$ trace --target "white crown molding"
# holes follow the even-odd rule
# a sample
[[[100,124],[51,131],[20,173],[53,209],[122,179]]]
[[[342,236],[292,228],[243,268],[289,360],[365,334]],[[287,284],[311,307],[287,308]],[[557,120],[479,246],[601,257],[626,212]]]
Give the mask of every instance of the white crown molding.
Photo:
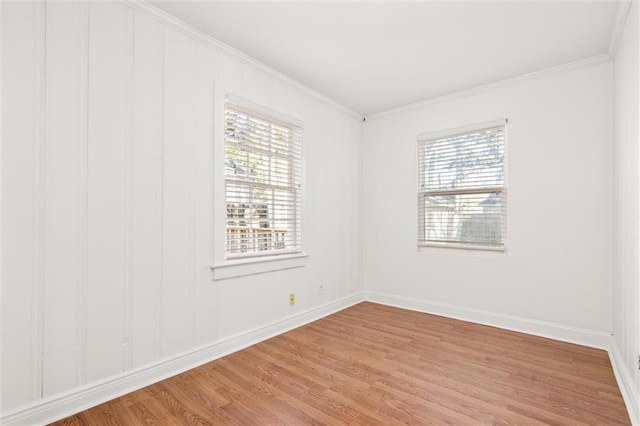
[[[609,355],[613,371],[628,411],[632,425],[640,426],[640,395],[635,388],[630,374],[626,368],[618,346],[614,338],[612,336],[609,351]]]
[[[610,61],[609,54],[600,54],[591,57],[561,65],[494,82],[468,89],[428,99],[396,108],[372,114],[366,117],[367,121],[416,109],[429,105],[442,102],[465,97],[502,87],[533,79],[545,77],[575,69],[585,67]]]
[[[357,293],[352,295],[271,323],[223,340],[134,369],[98,382],[95,382],[49,398],[42,399],[31,405],[14,410],[0,417],[0,424],[48,424],[152,384],[194,368],[319,319],[364,301],[364,293]]]
[[[327,105],[337,109],[357,120],[361,120],[363,115],[328,97],[314,90],[278,71],[260,62],[184,22],[150,4],[145,0],[119,0],[122,4],[144,11],[159,21],[179,31],[195,40],[203,43],[215,49],[219,52],[230,56],[246,64],[275,77],[317,100]]]
[[[625,24],[631,8],[632,0],[623,0],[618,4],[614,27],[612,31],[609,45],[608,54],[611,59],[614,59],[616,55],[619,43],[623,33]]]

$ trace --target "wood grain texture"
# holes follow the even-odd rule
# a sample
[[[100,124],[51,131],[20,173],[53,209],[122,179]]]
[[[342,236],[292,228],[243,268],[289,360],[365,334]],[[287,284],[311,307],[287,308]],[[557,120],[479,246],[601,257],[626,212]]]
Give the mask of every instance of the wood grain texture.
[[[62,420],[58,425],[174,425],[348,424],[353,425],[391,424],[492,424],[537,425],[542,424],[629,425],[630,421],[605,351],[451,319],[365,302],[202,366]]]

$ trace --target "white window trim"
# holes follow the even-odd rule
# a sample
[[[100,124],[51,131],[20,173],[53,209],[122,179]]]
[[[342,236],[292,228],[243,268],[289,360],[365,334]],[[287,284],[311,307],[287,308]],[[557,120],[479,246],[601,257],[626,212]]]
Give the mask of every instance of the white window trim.
[[[417,247],[419,252],[424,251],[440,252],[444,251],[459,254],[467,254],[472,253],[485,254],[490,257],[502,257],[506,255],[507,251],[508,222],[509,216],[508,211],[510,203],[506,203],[504,210],[504,232],[503,245],[499,247],[494,246],[477,244],[471,245],[453,242],[420,242],[418,237]],[[506,199],[508,191],[508,118],[494,120],[461,126],[453,128],[444,129],[418,134],[415,139],[419,144],[421,140],[432,139],[454,135],[492,127],[504,126],[505,137],[503,166],[504,170],[504,181],[501,192]],[[420,207],[418,197],[416,197],[416,211],[419,211]],[[417,170],[420,170],[419,155],[416,159]],[[415,230],[418,232],[420,226]],[[421,195],[418,191],[417,195]]]
[[[225,97],[231,103],[263,116],[272,118],[275,120],[295,126],[302,132],[304,129],[304,125],[302,121],[285,113],[265,107],[262,104],[250,101],[243,97],[233,94],[227,93]]]
[[[297,253],[275,253],[271,255],[238,259],[226,258],[226,211],[225,188],[225,136],[224,127],[225,119],[224,115],[226,99],[255,108],[259,112],[293,124],[299,127],[304,135],[303,121],[296,117],[296,111],[290,110],[285,105],[277,105],[277,110],[264,107],[273,103],[269,98],[262,98],[254,93],[250,93],[240,89],[225,85],[218,85],[214,94],[214,160],[213,175],[214,209],[213,227],[214,231],[213,246],[213,259],[210,267],[215,281],[307,266],[306,265],[309,255],[305,250],[304,226],[301,231],[301,251]],[[302,190],[300,194],[302,210],[301,214],[303,224],[306,216],[305,209],[306,175],[305,146],[303,142],[301,156],[301,180]]]
[[[481,249],[476,249],[468,247],[456,247],[450,246],[444,247],[440,246],[426,245],[422,244],[417,246],[417,251],[436,255],[445,253],[448,255],[453,255],[469,257],[488,258],[507,258],[507,251],[505,246],[505,250],[492,248],[487,250]]]
[[[294,254],[287,254],[266,256],[261,258],[250,258],[234,260],[212,266],[213,278],[216,281],[239,277],[296,268],[304,267],[309,255],[305,253],[298,253]]]
[[[483,122],[451,128],[443,129],[419,134],[416,136],[416,140],[429,139],[433,139],[441,137],[450,136],[460,133],[464,133],[491,127],[505,126],[509,123],[507,119],[498,119],[500,120],[495,120]],[[505,152],[506,150],[506,143],[505,145]]]

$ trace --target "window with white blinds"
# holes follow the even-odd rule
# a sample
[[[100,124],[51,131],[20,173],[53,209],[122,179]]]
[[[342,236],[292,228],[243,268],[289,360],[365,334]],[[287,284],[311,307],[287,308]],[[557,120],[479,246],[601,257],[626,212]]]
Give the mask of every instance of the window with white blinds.
[[[248,108],[242,103],[227,99],[225,103],[225,177],[226,199],[226,258],[243,258],[301,252],[301,128],[295,125]]]
[[[419,184],[418,191],[418,245],[497,250],[505,250],[506,216],[505,158],[506,121],[465,130],[453,131],[435,136],[418,137]]]

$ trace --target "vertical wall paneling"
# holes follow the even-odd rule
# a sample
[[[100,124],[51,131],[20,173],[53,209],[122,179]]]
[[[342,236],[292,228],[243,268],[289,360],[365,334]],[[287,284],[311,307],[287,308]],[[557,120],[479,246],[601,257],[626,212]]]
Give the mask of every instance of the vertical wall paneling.
[[[164,115],[163,238],[163,355],[165,356],[189,349],[193,335],[193,264],[189,256],[193,249],[192,240],[192,187],[191,189],[195,122],[193,75],[194,42],[182,34],[166,27],[165,31],[164,68]]]
[[[355,194],[351,194],[348,198],[349,204],[349,225],[350,237],[348,240],[347,252],[346,275],[347,285],[346,294],[354,294],[357,290],[357,276],[355,272],[358,268],[358,260],[359,222],[358,217],[360,212],[358,206],[358,199],[360,195],[360,191],[356,191]],[[357,145],[350,144],[349,141],[356,140],[356,126],[350,120],[346,120],[346,127],[345,144],[348,153],[347,158],[347,163],[348,167],[357,171],[359,170],[358,157],[356,154]],[[349,188],[357,188],[358,182],[358,173],[349,173]]]
[[[80,267],[81,249],[77,243],[79,239],[78,208],[80,185],[77,174],[79,163],[84,161],[78,150],[81,139],[79,107],[79,40],[81,29],[81,17],[79,4],[51,2],[46,4],[46,128],[47,132],[46,157],[46,189],[45,260],[46,282],[44,293],[46,304],[44,312],[44,395],[49,396],[79,385],[78,367],[79,361],[78,345],[79,325],[77,312],[80,305],[80,295],[77,290],[80,278],[77,272]]]
[[[318,103],[307,103],[310,119],[306,121],[302,136],[302,168],[303,172],[302,181],[302,242],[304,250],[309,253],[318,253],[322,246],[321,241],[322,218],[321,203],[322,197],[320,197],[318,191],[322,184],[322,179],[320,175],[314,172],[311,158],[320,158],[321,154],[317,151],[322,148],[327,130],[322,124],[323,118],[324,106]],[[326,285],[325,294],[321,296],[314,291],[315,299],[321,303],[330,300],[329,285],[327,278],[327,271],[322,269],[322,264],[311,257],[307,267],[308,273],[318,281],[322,280]],[[312,280],[309,285],[313,284]]]
[[[225,228],[226,215],[224,174],[225,172],[225,158],[224,143],[217,143],[217,141],[224,140],[224,107],[225,97],[228,89],[225,85],[217,83],[218,80],[222,79],[218,70],[216,84],[216,91],[214,94],[214,111],[220,112],[214,115],[213,122],[213,179],[212,189],[214,200],[214,206],[212,222],[214,231],[213,246],[213,264],[219,264],[223,262],[225,257],[225,238],[215,238],[216,231]],[[220,56],[219,69],[223,69],[223,56]]]
[[[77,183],[78,187],[77,200],[77,219],[78,233],[77,246],[79,254],[79,263],[77,271],[78,277],[77,281],[78,285],[76,293],[79,303],[77,307],[78,341],[76,348],[78,362],[77,366],[79,385],[87,383],[87,344],[88,292],[88,116],[89,52],[89,6],[87,2],[78,2],[77,6],[79,11],[78,58],[78,104],[76,109],[78,117],[78,142]]]
[[[4,3],[0,2],[0,168],[2,167],[3,163],[4,129],[3,124],[4,111],[3,98],[3,55],[2,51],[4,44],[3,29]],[[0,169],[0,310],[3,306],[3,293],[4,287],[3,274],[3,245],[2,241],[3,235],[3,221],[4,217],[2,205],[3,197],[3,185],[4,183],[2,170]],[[3,410],[3,406],[4,384],[0,378],[0,414]],[[0,347],[4,343],[3,336],[2,314],[0,314]],[[4,351],[0,348],[0,372],[4,365]]]
[[[350,234],[353,233],[355,223],[352,220],[352,211],[351,201],[354,197],[354,194],[344,191],[340,191],[339,202],[344,205],[347,211],[341,224],[340,235],[347,236],[345,243],[342,246],[342,252],[339,260],[337,273],[340,286],[340,297],[344,297],[348,295],[349,281],[348,283],[349,276],[348,272],[352,261],[351,255],[352,251]],[[349,134],[349,129],[350,121],[343,117],[341,117],[339,113],[337,118],[340,122],[340,145],[343,151],[342,162],[339,170],[347,170],[353,168],[350,155],[350,148],[347,138]],[[352,173],[348,173],[346,177],[345,182],[348,187],[352,188]]]
[[[89,135],[88,158],[88,180],[89,186],[88,209],[88,247],[87,354],[87,379],[91,381],[118,373],[122,367],[123,328],[126,309],[123,304],[126,278],[124,251],[126,247],[125,232],[125,197],[124,190],[127,108],[126,102],[128,49],[126,44],[127,8],[115,3],[90,3],[89,60],[89,82],[88,125]]]
[[[62,407],[92,400],[94,386],[118,386],[122,372],[151,367],[173,355],[216,344],[223,337],[240,335],[351,294],[350,275],[359,256],[352,226],[360,213],[344,212],[358,204],[352,196],[361,179],[352,161],[360,157],[352,128],[360,125],[337,108],[233,53],[219,49],[135,2],[0,2],[2,110],[0,164],[1,233],[1,411],[0,420],[20,417],[25,406],[41,418],[56,407],[39,405],[44,397]],[[303,213],[304,247],[311,256],[305,268],[245,276],[213,283],[210,265],[224,261],[224,97],[229,92],[303,121],[304,184]],[[288,294],[294,290],[299,301],[293,309],[287,305]],[[319,278],[328,285],[323,297],[316,295]],[[349,175],[326,174],[327,163]],[[335,247],[337,237],[349,240]]]
[[[33,4],[21,3],[3,3],[3,20],[2,24],[3,38],[2,52],[3,58],[3,162],[2,166],[3,180],[3,246],[10,242],[12,250],[3,250],[3,297],[2,316],[3,338],[2,344],[3,358],[2,375],[3,399],[2,403],[4,411],[27,403],[32,400],[32,368],[34,355],[32,345],[33,324],[32,283],[34,276],[32,261],[34,231],[32,222],[34,183],[31,165],[35,160],[33,151],[34,125],[33,103],[35,22]],[[9,185],[9,181],[20,182],[20,185]],[[11,99],[11,108],[7,108],[7,101]]]
[[[338,173],[332,173],[326,179],[324,190],[326,198],[328,196],[328,202],[323,206],[328,219],[324,226],[330,225],[333,240],[338,242],[343,235],[342,228],[344,221],[344,214],[341,208],[334,208],[337,206],[345,206],[340,202],[343,195],[342,191],[334,191],[334,189],[342,184],[343,177]],[[325,143],[325,154],[328,158],[332,158],[338,170],[340,167],[339,161],[344,161],[344,154],[341,146],[339,142],[342,136],[340,122],[340,114],[326,107],[328,119],[334,124],[329,128],[328,135],[328,140],[337,142],[331,144]],[[342,272],[340,268],[341,262],[341,251],[345,245],[339,244],[327,254],[330,258],[329,275],[329,285],[330,289],[329,293],[333,299],[342,296],[340,277]]]
[[[357,238],[357,251],[358,263],[356,267],[356,287],[359,292],[365,290],[364,277],[364,249],[365,221],[362,219],[365,214],[364,203],[364,157],[363,128],[358,121],[356,135],[353,143],[356,145],[354,148],[357,161],[357,167],[356,190],[359,195],[357,201],[358,209],[358,213],[357,217],[359,234]],[[357,125],[354,123],[354,127]]]
[[[197,101],[197,77],[199,64],[196,62],[197,57],[196,53],[199,43],[190,40],[191,49],[189,51],[190,56],[188,72],[189,90],[189,102],[191,107],[192,123],[192,127],[188,141],[190,150],[188,148],[189,158],[187,191],[188,201],[188,226],[187,230],[189,239],[188,246],[188,277],[187,290],[191,305],[189,322],[190,326],[190,347],[194,345],[196,333],[196,261],[195,253],[196,249],[196,187],[196,167],[197,161],[196,157],[198,140],[200,133],[198,126],[199,122],[198,115],[199,113]]]
[[[161,242],[162,228],[160,223],[162,212],[162,101],[163,94],[162,73],[162,26],[142,13],[135,13],[134,114],[135,119],[133,149],[133,216],[132,225],[133,249],[132,328],[131,342],[133,366],[139,366],[152,361],[158,357],[156,350],[160,337],[157,325],[160,308],[158,297],[161,290]]]
[[[632,418],[632,422],[640,420],[640,377],[637,358],[640,351],[640,288],[638,283],[640,279],[640,190],[640,148],[638,142],[640,135],[640,5],[634,1],[630,6],[615,57],[614,66],[614,204],[614,281],[613,285],[614,301],[614,319],[613,326],[614,344],[621,357],[626,379],[630,399],[635,400],[635,408],[637,419]]]
[[[156,231],[157,253],[159,261],[158,266],[156,271],[157,275],[156,280],[155,303],[157,308],[156,323],[156,339],[154,351],[156,359],[162,357],[164,313],[163,311],[164,267],[164,230],[164,152],[165,130],[164,122],[165,102],[164,86],[165,68],[165,26],[159,25],[158,37],[159,49],[159,55],[157,62],[161,77],[159,82],[161,93],[161,101],[159,105],[160,108],[158,112],[161,123],[159,136],[160,140],[156,147],[156,163],[158,167],[156,186],[156,204],[157,208],[156,223]]]
[[[122,357],[122,371],[132,368],[132,348],[133,344],[131,340],[133,324],[133,308],[132,297],[134,264],[133,253],[133,226],[134,200],[133,196],[134,152],[134,115],[134,57],[135,53],[134,34],[134,11],[126,6],[125,11],[125,73],[125,122],[124,131],[125,135],[124,164],[124,226],[125,244],[123,252],[124,256],[124,261],[125,278],[123,296],[124,317],[122,335],[123,350]]]
[[[347,237],[345,242],[342,247],[342,252],[340,255],[337,272],[338,276],[340,291],[340,296],[343,297],[347,295],[349,285],[348,280],[349,276],[347,272],[349,269],[351,260],[351,251],[350,242],[351,238]],[[349,121],[338,115],[340,123],[340,146],[344,146],[340,169],[345,170],[352,167],[350,160],[350,148],[347,142],[347,138],[349,134]],[[344,219],[341,223],[341,235],[347,236],[353,232],[353,223],[351,219],[352,210],[351,207],[351,200],[354,195],[342,191],[339,197],[339,202],[345,206],[346,212]],[[348,187],[351,187],[351,172],[346,176],[345,183]]]
[[[45,91],[46,70],[45,66],[46,50],[46,8],[44,1],[34,4],[34,84],[33,100],[34,112],[34,133],[33,142],[34,160],[31,165],[35,187],[33,204],[36,208],[32,211],[33,225],[33,263],[34,277],[32,294],[33,318],[34,327],[32,349],[34,354],[32,371],[32,399],[38,399],[43,397],[43,369],[44,314],[45,258],[46,179],[46,151],[45,147],[46,125],[46,95]]]
[[[358,285],[361,281],[360,279],[361,261],[362,261],[361,252],[362,221],[360,219],[362,212],[361,208],[362,194],[360,183],[361,177],[362,164],[360,155],[358,155],[360,147],[359,143],[350,144],[351,159],[351,163],[357,172],[352,175],[352,187],[356,188],[356,194],[352,199],[353,212],[352,214],[354,229],[355,233],[351,242],[353,261],[350,265],[349,284],[350,282],[349,294],[353,294],[363,289]],[[350,130],[349,141],[359,141],[360,123],[352,123],[350,125]]]
[[[195,345],[201,345],[216,339],[216,287],[212,282],[211,272],[209,267],[212,262],[213,224],[213,175],[212,171],[213,161],[213,124],[214,80],[215,58],[212,51],[199,43],[196,50],[196,91],[197,131],[194,155],[195,162],[194,169],[196,173],[194,182],[195,224],[194,232],[195,240],[195,302],[194,311],[196,316],[195,331]]]

